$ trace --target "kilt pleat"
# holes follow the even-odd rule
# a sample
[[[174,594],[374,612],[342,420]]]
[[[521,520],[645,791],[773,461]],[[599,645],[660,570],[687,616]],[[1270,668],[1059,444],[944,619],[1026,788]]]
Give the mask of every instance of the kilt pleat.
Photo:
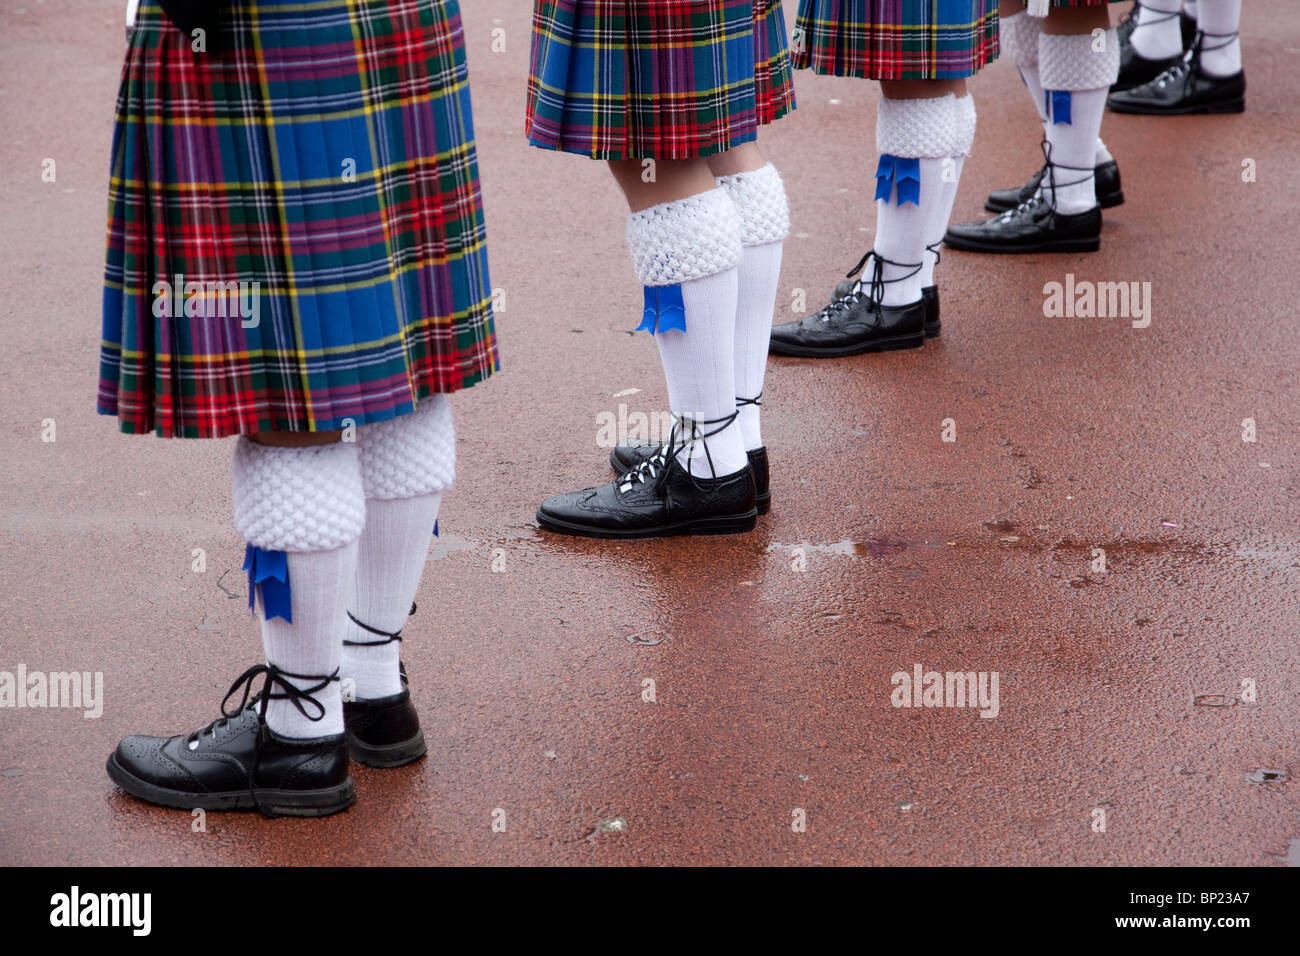
[[[801,0],[792,41],[792,52],[795,68],[811,68],[815,73],[885,80],[950,79],[970,77],[996,58],[998,51],[998,0]]]
[[[526,109],[526,127],[530,144],[613,161],[634,158],[685,159],[710,155],[756,139],[758,127],[775,121],[796,107],[781,0],[535,0],[530,73]]]
[[[177,437],[221,437],[267,430],[318,431],[377,422],[410,412],[422,398],[471,386],[498,369],[482,205],[462,33],[456,0],[232,0],[222,55],[196,55],[153,0],[144,0],[124,66],[113,142],[98,411],[118,416],[122,431]],[[159,307],[158,282],[173,283],[175,299],[187,283],[241,285],[248,317],[210,300],[206,315]]]

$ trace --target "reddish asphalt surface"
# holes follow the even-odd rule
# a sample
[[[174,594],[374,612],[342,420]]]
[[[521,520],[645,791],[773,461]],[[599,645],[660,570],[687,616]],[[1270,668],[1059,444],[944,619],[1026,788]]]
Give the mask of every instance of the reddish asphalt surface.
[[[652,341],[634,334],[641,300],[623,241],[625,206],[600,163],[529,149],[521,132],[530,4],[520,0],[463,0],[495,284],[504,291],[501,374],[457,398],[459,468],[403,647],[431,754],[408,769],[354,771],[358,804],[322,821],[209,814],[206,832],[192,832],[190,814],[141,804],[109,783],[103,761],[123,734],[188,732],[214,718],[229,681],[261,657],[230,509],[232,443],[127,437],[94,411],[108,146],[124,36],[117,2],[15,0],[0,15],[0,259],[2,272],[0,670],[103,672],[103,717],[66,709],[0,709],[0,864],[685,864],[1300,864],[1300,587],[1297,264],[1300,8],[1283,0],[1250,0],[1242,29],[1250,87],[1245,115],[1158,119],[1108,114],[1102,134],[1121,164],[1128,203],[1107,213],[1100,254],[988,258],[949,251],[940,266],[945,333],[922,350],[833,361],[772,359],[763,428],[773,460],[774,510],[751,535],[611,544],[540,533],[532,513],[545,495],[608,480],[597,416],[665,408],[666,391]],[[777,309],[783,322],[799,288],[815,310],[871,241],[876,86],[798,74],[799,111],[765,131],[761,143],[785,176],[794,217]],[[1039,164],[1037,123],[1013,68],[1000,61],[973,81],[981,121],[954,218],[977,218],[987,191],[1023,181]],[[890,674],[927,669],[1000,673],[1000,713],[891,707]],[[1152,283],[1152,320],[1043,317],[1043,285],[1066,277]],[[56,159],[57,182],[40,181],[43,158]],[[206,549],[207,572],[191,571],[192,549]],[[1092,572],[1093,547],[1106,550],[1107,572]],[[55,419],[57,442],[41,442],[42,420]],[[1232,704],[1249,677],[1258,700]],[[1241,440],[1245,418],[1257,421],[1258,441]],[[655,681],[657,703],[642,701],[642,680]],[[955,421],[957,441],[941,441],[943,420]],[[1243,160],[1254,160],[1257,182],[1242,182]]]

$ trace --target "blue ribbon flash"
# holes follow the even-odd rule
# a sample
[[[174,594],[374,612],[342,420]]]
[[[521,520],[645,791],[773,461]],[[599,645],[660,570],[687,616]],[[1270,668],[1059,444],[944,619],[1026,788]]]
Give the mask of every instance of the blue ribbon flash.
[[[666,286],[644,286],[644,304],[642,321],[635,331],[648,331],[652,334],[659,334],[676,329],[685,332],[686,328],[684,303],[680,284]]]
[[[435,523],[433,530],[433,536],[439,536],[439,528],[437,519],[436,518]]]
[[[920,172],[919,159],[898,157],[890,154],[882,154],[879,161],[876,176],[877,185],[875,199],[882,200],[888,204],[896,186],[897,205],[901,206],[909,202],[919,205],[920,193]]]
[[[263,607],[266,620],[280,617],[292,624],[292,605],[286,553],[282,551],[270,551],[248,544],[242,569],[248,573],[249,583],[249,610],[255,609],[255,590],[260,584]]]
[[[1072,99],[1071,91],[1065,90],[1045,90],[1044,92],[1047,115],[1051,118],[1053,125],[1072,125],[1071,107]]]

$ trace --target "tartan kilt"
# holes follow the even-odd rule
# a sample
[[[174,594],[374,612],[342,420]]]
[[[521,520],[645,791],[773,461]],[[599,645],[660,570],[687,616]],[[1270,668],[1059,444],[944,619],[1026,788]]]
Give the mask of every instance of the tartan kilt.
[[[637,158],[686,159],[711,155],[756,139],[758,127],[773,122],[796,107],[781,0],[535,0],[530,71],[526,108],[526,130],[531,145],[609,160]]]
[[[122,432],[173,437],[221,437],[269,430],[322,431],[382,421],[408,413],[427,395],[469,387],[498,369],[483,213],[461,20],[456,0],[228,0],[219,55],[196,53],[154,0],[143,0],[122,71],[112,148],[98,412],[118,416]]]
[[[811,68],[815,73],[884,80],[958,79],[972,76],[998,55],[998,0],[801,0],[792,43],[795,68]]]

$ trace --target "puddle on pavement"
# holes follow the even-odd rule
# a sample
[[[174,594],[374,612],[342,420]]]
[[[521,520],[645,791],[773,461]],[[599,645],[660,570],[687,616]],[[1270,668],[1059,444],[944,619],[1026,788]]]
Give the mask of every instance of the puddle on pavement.
[[[909,550],[922,549],[938,549],[943,547],[939,540],[911,541],[880,539],[871,539],[860,541],[847,539],[828,544],[814,544],[806,542],[789,543],[773,542],[766,546],[765,553],[783,552],[790,553],[799,547],[806,554],[816,554],[850,556],[887,557]]]
[[[1193,706],[1222,708],[1235,706],[1239,701],[1235,696],[1221,693],[1205,693],[1193,695]]]
[[[1254,771],[1246,776],[1247,782],[1258,785],[1271,784],[1281,784],[1287,782],[1288,778],[1286,770],[1262,768]]]
[[[595,829],[586,835],[584,839],[593,843],[600,836],[605,834],[625,832],[628,828],[626,820],[621,817],[603,819],[598,822]]]

